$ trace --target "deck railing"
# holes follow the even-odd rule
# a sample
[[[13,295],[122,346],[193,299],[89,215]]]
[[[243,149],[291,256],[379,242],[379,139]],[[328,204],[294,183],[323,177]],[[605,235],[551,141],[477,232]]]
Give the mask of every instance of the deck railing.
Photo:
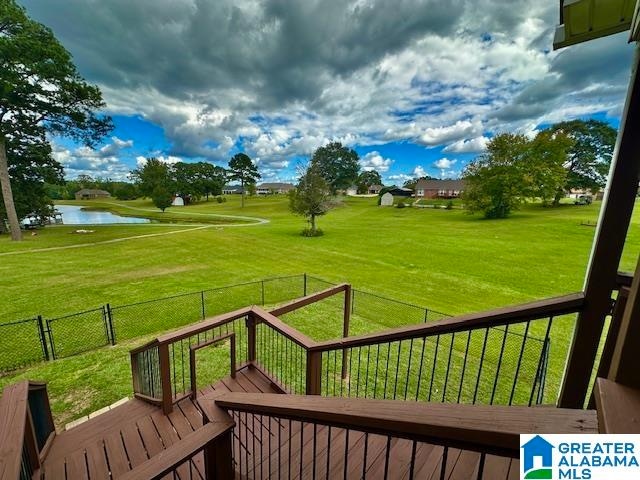
[[[307,382],[316,387],[311,393],[324,395],[384,399],[392,399],[512,405],[529,405],[544,402],[545,377],[552,347],[550,332],[560,317],[565,324],[573,320],[564,316],[579,312],[585,300],[580,293],[521,305],[450,318],[425,324],[395,329],[384,332],[319,343],[309,349],[310,356],[317,365],[307,368],[316,376]],[[557,342],[555,362],[561,362],[568,352],[568,346]],[[341,378],[346,369],[346,380]]]
[[[165,413],[169,413],[177,402],[190,395],[196,395],[191,384],[195,385],[195,352],[199,349],[216,343],[227,342],[232,346],[232,358],[230,363],[225,360],[225,365],[231,365],[230,374],[235,375],[235,369],[247,364],[249,357],[249,345],[255,342],[248,338],[250,330],[247,326],[252,315],[252,309],[248,307],[227,313],[162,336],[130,352],[134,393],[136,397],[162,406]]]
[[[195,375],[193,350],[222,337],[235,339],[233,358],[236,369],[249,365],[263,371],[282,392],[290,393],[377,399],[397,399],[434,402],[513,405],[554,404],[561,379],[559,372],[569,352],[569,345],[559,341],[552,342],[552,329],[557,327],[568,336],[573,327],[574,315],[584,306],[584,297],[580,293],[389,330],[379,333],[355,336],[324,342],[316,342],[284,323],[277,317],[326,298],[344,293],[345,326],[348,322],[351,296],[349,285],[339,285],[288,303],[269,312],[254,306],[219,316],[163,336],[131,352],[135,396],[161,405],[168,412],[174,403],[193,393],[191,378]]]
[[[29,381],[24,381],[5,388],[0,403],[0,416],[3,420],[0,431],[0,479],[4,480],[25,479],[31,479],[38,470],[55,436],[55,429],[52,417],[45,383]]]
[[[216,399],[214,404],[228,411],[235,422],[233,452],[236,478],[346,478],[448,478],[455,463],[464,463],[469,472],[463,478],[489,479],[506,478],[510,468],[515,468],[509,460],[518,458],[520,450],[519,433],[593,433],[597,431],[595,413],[588,411],[494,406],[423,404],[409,402],[258,394],[227,393]],[[501,478],[497,470],[503,471]]]

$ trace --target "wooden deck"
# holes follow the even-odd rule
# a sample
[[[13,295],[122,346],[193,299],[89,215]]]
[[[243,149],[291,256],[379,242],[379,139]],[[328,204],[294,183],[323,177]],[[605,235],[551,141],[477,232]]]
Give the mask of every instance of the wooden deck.
[[[300,479],[345,477],[350,478],[381,478],[387,467],[389,479],[409,479],[413,443],[408,440],[394,438],[390,440],[387,459],[387,437],[342,429],[240,413],[233,418],[248,428],[236,428],[233,444],[236,478],[285,478]],[[177,403],[171,415],[165,416],[159,407],[135,399],[58,435],[43,464],[41,471],[43,479],[117,479],[203,426],[203,414],[198,402],[187,398]],[[200,391],[197,399],[213,399],[225,392],[280,393],[267,378],[256,369],[245,368],[237,372],[235,380],[229,377]],[[480,460],[480,454],[451,448],[447,450],[445,478],[450,480],[475,478]],[[414,478],[438,480],[445,448],[419,443],[415,455]],[[486,456],[484,478],[495,480],[519,478],[519,461],[501,457]],[[191,462],[180,467],[178,473],[179,479],[204,479],[204,460],[201,452]]]
[[[155,456],[187,435],[202,427],[203,417],[197,403],[189,397],[177,403],[171,415],[165,416],[160,408],[140,400],[134,399],[67,431],[57,436],[43,463],[42,472],[44,479],[58,480],[63,479],[106,479],[117,478]],[[246,368],[237,372],[235,380],[229,377],[199,392],[200,396],[214,396],[222,392],[279,393],[263,375],[256,370]],[[184,465],[179,471],[180,478],[204,479],[204,462],[201,453],[188,466]]]

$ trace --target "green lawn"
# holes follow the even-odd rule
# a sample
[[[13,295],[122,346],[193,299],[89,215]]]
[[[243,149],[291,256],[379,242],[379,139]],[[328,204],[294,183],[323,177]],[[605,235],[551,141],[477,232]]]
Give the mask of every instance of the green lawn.
[[[376,207],[376,198],[350,198],[318,222],[326,235],[310,239],[298,235],[306,223],[303,218],[290,215],[285,197],[250,198],[241,210],[238,196],[229,196],[227,203],[207,202],[166,211],[174,223],[202,218],[201,225],[128,225],[91,227],[93,234],[70,234],[77,226],[48,227],[18,244],[0,236],[0,272],[4,287],[0,292],[0,322],[4,323],[37,315],[53,317],[110,304],[119,305],[264,278],[308,272],[335,283],[347,281],[357,288],[454,315],[581,290],[595,228],[580,224],[597,221],[599,203],[588,206],[565,205],[555,210],[531,204],[507,220],[486,221],[457,210]],[[123,396],[130,388],[125,344],[81,356],[62,360],[1,378],[3,385],[20,376],[50,380],[56,414],[63,412],[69,418],[89,412]],[[310,321],[302,317],[290,321],[313,338],[330,338],[332,332],[339,332],[339,323]],[[640,247],[640,215],[635,212],[621,269],[632,270]],[[215,218],[212,214],[248,216],[267,219],[270,223],[248,226],[219,226],[208,222]],[[91,202],[97,208],[109,207],[121,213],[143,213],[135,209],[153,209],[149,201],[120,202],[120,207]],[[354,319],[356,331],[380,330],[391,325],[388,312],[377,321]],[[571,336],[569,321],[566,327],[554,327],[553,342],[566,346]],[[549,367],[554,378],[560,378],[563,366],[560,360]],[[64,398],[82,398],[78,406]],[[101,370],[94,363],[110,365]]]

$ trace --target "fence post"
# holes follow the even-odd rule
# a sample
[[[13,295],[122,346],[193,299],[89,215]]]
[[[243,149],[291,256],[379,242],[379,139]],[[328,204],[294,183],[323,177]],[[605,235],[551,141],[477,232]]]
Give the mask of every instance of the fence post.
[[[307,296],[307,275],[305,272],[303,275],[303,296]]]
[[[306,379],[306,395],[320,395],[322,386],[321,384],[322,380],[322,351],[311,351],[307,350]]]
[[[161,382],[162,390],[162,403],[163,413],[167,415],[172,412],[173,405],[172,404],[172,394],[170,365],[168,343],[158,345]]]
[[[45,333],[42,316],[38,314],[37,319],[38,325],[41,342],[43,350],[44,357],[46,361],[49,361],[50,359],[46,336],[45,337]]]
[[[205,294],[204,290],[202,291],[201,292],[201,302],[202,316],[202,320],[206,319],[205,298],[204,294]]]
[[[351,313],[353,314],[355,311],[355,295],[356,291],[355,289],[351,290],[351,286],[349,286],[349,287],[351,291]]]
[[[111,344],[114,345],[116,344],[116,340],[114,327],[113,323],[112,314],[111,308],[109,303],[107,303],[106,306],[106,317],[108,324],[109,331],[111,338]]]
[[[347,338],[349,336],[350,322],[350,317],[352,310],[352,305],[353,293],[351,285],[346,285],[344,294],[344,304],[343,327],[343,338]],[[347,371],[348,353],[346,347],[342,352],[342,367],[341,378],[344,380],[347,376]]]
[[[51,352],[51,359],[54,360],[56,359],[56,352],[54,340],[49,320],[46,320],[46,330],[49,340],[49,344]]]
[[[247,332],[247,362],[254,362],[256,359],[256,326],[255,317],[252,311],[247,316],[246,322]]]
[[[429,309],[425,308],[424,315],[424,323],[427,323],[428,315],[428,310]]]
[[[264,284],[264,280],[262,280],[261,283],[261,294],[262,306],[266,305],[265,304],[265,293]]]

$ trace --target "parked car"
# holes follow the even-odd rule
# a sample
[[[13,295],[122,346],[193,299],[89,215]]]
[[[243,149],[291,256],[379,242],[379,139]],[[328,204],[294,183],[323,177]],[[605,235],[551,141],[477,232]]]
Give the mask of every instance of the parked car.
[[[593,200],[592,196],[588,195],[580,195],[580,196],[576,198],[574,204],[579,205],[589,205],[591,204]]]

